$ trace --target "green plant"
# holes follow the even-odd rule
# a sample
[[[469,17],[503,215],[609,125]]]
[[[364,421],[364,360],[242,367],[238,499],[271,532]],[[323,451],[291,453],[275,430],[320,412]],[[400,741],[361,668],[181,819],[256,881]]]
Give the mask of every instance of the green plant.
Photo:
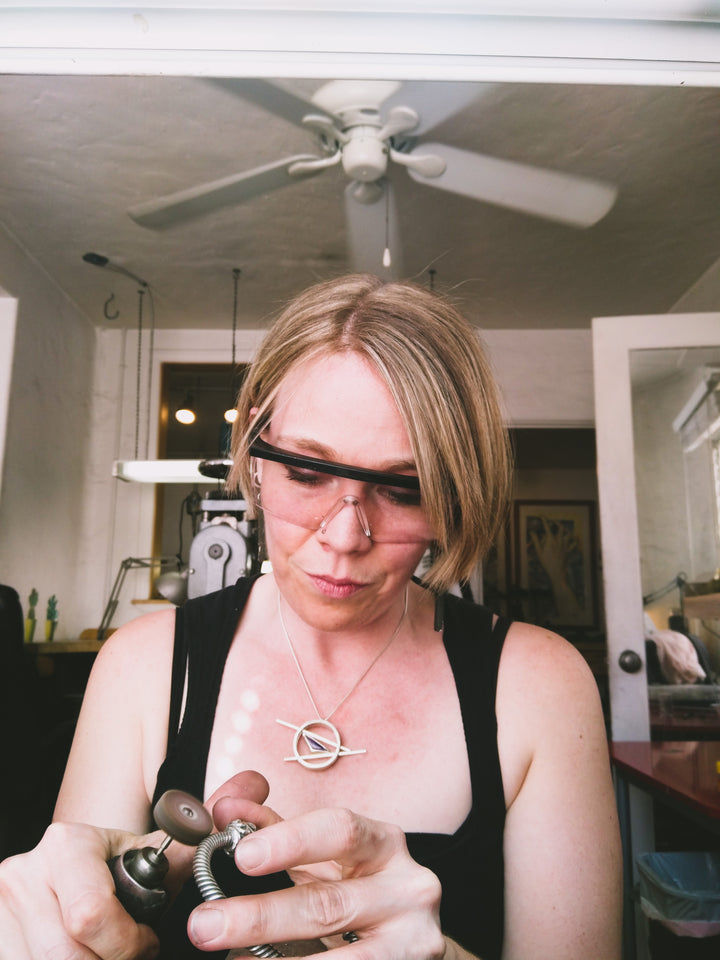
[[[57,602],[57,597],[53,594],[48,601],[46,615],[46,619],[54,621],[58,619]]]
[[[28,619],[36,619],[35,607],[36,607],[38,600],[38,594],[37,589],[33,588],[28,598],[29,607],[27,615]]]

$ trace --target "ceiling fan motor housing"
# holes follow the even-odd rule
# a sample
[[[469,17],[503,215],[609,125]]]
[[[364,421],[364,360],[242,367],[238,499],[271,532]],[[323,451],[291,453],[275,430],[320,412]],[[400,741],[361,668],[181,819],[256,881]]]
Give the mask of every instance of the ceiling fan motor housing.
[[[348,140],[342,148],[342,163],[344,171],[351,179],[362,182],[373,182],[381,178],[386,173],[388,158],[388,151],[387,144],[378,138],[378,128],[374,126],[359,126],[348,131]]]

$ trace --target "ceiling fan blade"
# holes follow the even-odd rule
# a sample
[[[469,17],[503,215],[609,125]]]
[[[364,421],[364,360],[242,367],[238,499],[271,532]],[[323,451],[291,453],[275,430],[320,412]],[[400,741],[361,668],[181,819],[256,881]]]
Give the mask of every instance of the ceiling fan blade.
[[[510,208],[521,212],[581,228],[590,227],[604,217],[614,204],[618,188],[606,182],[469,152],[440,144],[424,143],[418,147],[418,152],[439,155],[447,162],[445,173],[431,179],[422,176],[416,171],[408,168],[409,175],[418,182],[480,201]]]
[[[270,113],[298,126],[302,126],[302,121],[305,116],[319,113],[318,106],[308,99],[301,97],[270,81],[259,79],[215,78],[209,82],[247,100],[261,107]]]
[[[290,175],[287,170],[294,162],[318,159],[312,155],[296,155],[243,173],[207,183],[136,205],[128,210],[128,215],[141,226],[154,229],[162,229],[215,211],[223,207],[241,203],[315,175],[321,171],[315,170]]]
[[[376,183],[383,189],[371,202],[355,199],[358,189],[361,197],[369,193],[362,190],[367,184],[350,183],[345,191],[345,204],[349,258],[353,271],[371,273],[386,279],[397,278],[403,274],[402,254],[397,213],[392,186],[389,180],[383,179]],[[387,267],[383,263],[385,249],[390,251],[391,264]]]
[[[495,85],[487,83],[432,81],[405,81],[397,92],[388,97],[382,104],[381,115],[384,119],[393,107],[403,106],[412,108],[420,117],[418,125],[411,132],[410,136],[418,136],[426,133],[487,93]]]

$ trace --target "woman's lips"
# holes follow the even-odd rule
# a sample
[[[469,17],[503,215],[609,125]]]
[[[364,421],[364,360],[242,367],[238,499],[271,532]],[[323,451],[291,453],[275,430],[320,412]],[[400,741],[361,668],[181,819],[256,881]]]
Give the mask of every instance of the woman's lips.
[[[336,579],[328,576],[309,574],[311,580],[319,591],[326,596],[337,598],[346,598],[354,595],[364,589],[367,584],[349,579]]]

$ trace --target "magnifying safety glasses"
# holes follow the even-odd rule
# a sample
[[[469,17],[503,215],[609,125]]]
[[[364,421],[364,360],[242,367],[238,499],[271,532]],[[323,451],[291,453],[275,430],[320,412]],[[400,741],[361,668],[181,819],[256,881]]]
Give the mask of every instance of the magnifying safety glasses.
[[[418,476],[382,472],[324,460],[281,449],[257,438],[250,447],[250,455],[268,462],[263,470],[262,485],[255,483],[253,493],[255,504],[271,515],[309,530],[318,530],[324,534],[329,523],[346,506],[352,507],[366,536],[375,543],[411,543],[428,542],[433,539],[433,530],[422,506]],[[359,492],[356,485],[349,491],[347,480],[363,484]]]

